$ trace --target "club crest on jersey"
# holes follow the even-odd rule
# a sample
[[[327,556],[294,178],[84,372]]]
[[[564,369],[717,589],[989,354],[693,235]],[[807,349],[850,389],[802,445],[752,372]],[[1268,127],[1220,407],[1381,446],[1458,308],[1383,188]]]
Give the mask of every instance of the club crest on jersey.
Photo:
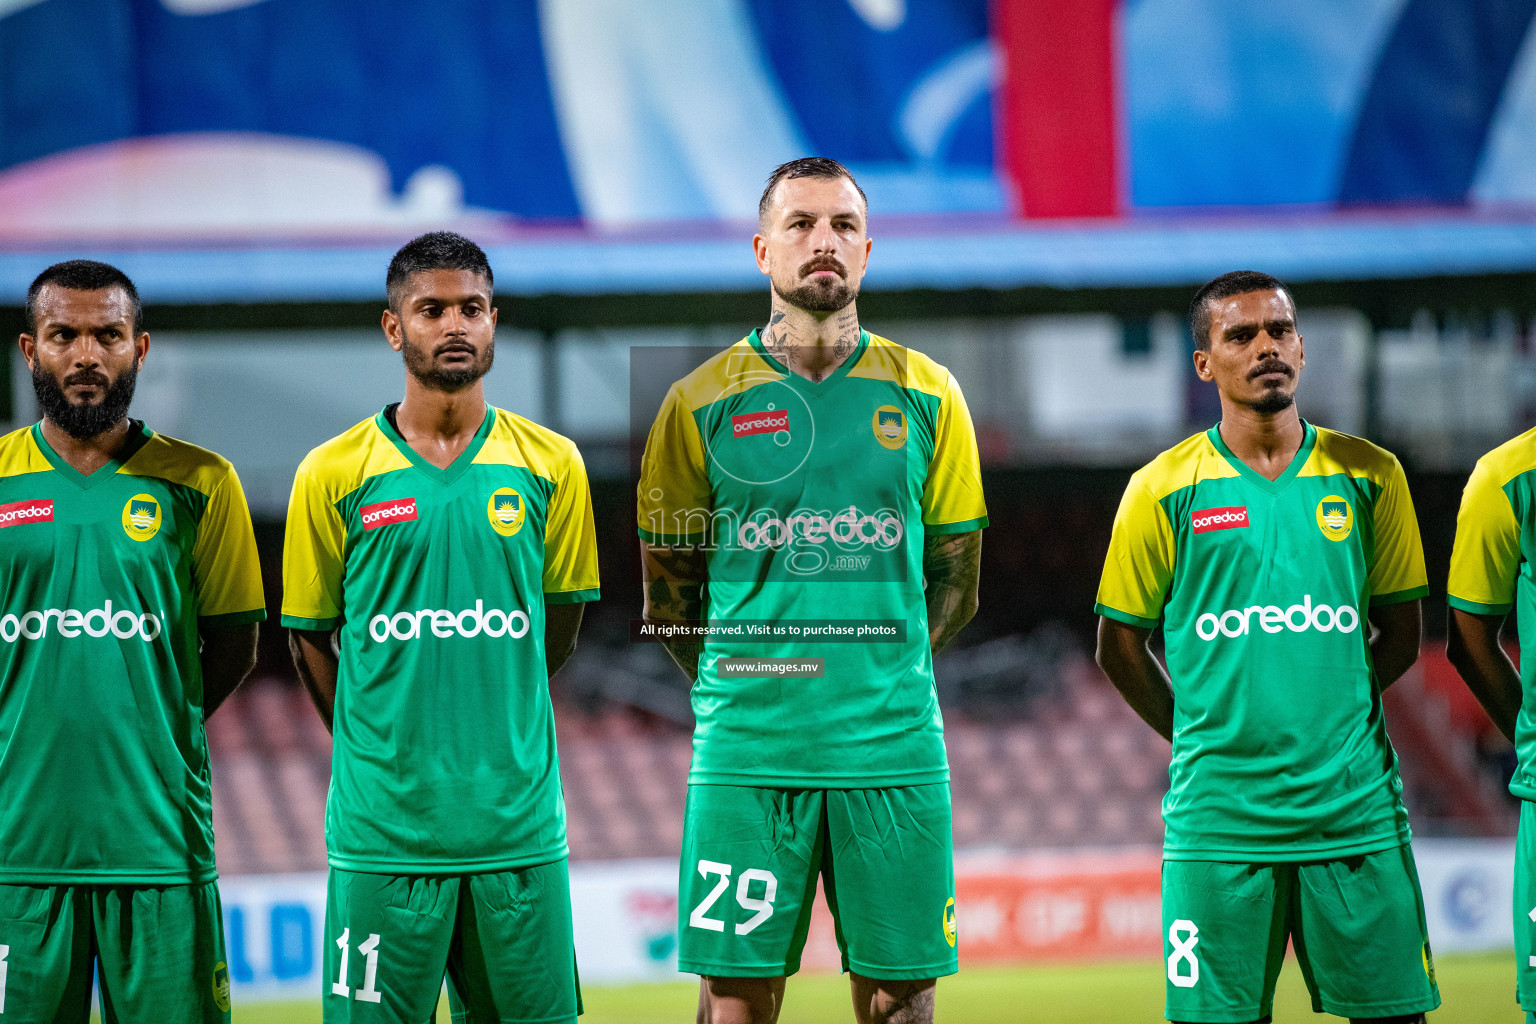
[[[732,415],[732,435],[737,438],[759,434],[785,432],[789,432],[789,417],[787,409],[776,411],[771,407],[765,412]]]
[[[54,503],[52,499],[41,499],[0,504],[0,528],[32,523],[54,521]]]
[[[957,943],[957,928],[955,916],[955,900],[951,896],[945,905],[942,917],[942,926],[945,939],[951,947],[955,947]]]
[[[130,498],[122,510],[122,525],[127,535],[136,541],[146,541],[154,537],[160,528],[162,520],[161,506],[156,498],[147,494],[139,494]]]
[[[487,515],[491,526],[500,535],[509,537],[518,533],[524,524],[526,513],[523,497],[514,488],[502,487],[493,492],[487,505]]]
[[[872,421],[872,425],[875,438],[882,446],[890,450],[896,450],[902,447],[907,437],[908,430],[905,416],[902,410],[892,405],[882,405],[876,409]]]
[[[1323,535],[1332,541],[1343,541],[1351,534],[1353,525],[1353,516],[1351,507],[1346,499],[1337,495],[1328,495],[1319,502],[1316,514],[1316,521]]]
[[[365,531],[374,529],[394,523],[418,520],[417,501],[413,498],[393,500],[364,506],[359,510],[362,526]]]
[[[1194,511],[1191,516],[1192,532],[1198,534],[1222,530],[1246,528],[1251,524],[1246,506],[1235,506],[1204,509]]]

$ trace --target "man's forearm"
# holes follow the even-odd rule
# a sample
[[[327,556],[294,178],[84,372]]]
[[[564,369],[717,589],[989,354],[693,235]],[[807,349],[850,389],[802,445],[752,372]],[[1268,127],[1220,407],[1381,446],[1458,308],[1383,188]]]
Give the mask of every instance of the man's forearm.
[[[1422,635],[1422,614],[1420,600],[1404,602],[1371,608],[1369,618],[1375,634],[1370,639],[1372,662],[1379,689],[1384,690],[1409,670],[1419,657]]]
[[[253,623],[227,628],[212,628],[203,633],[200,657],[203,686],[203,712],[205,720],[213,714],[249,674],[254,667],[256,660],[258,625]]]
[[[971,531],[966,533],[926,536],[924,542],[924,573],[927,583],[925,597],[931,651],[936,654],[951,642],[977,611],[981,541],[981,531]]]
[[[297,671],[328,731],[332,730],[339,664],[331,634],[290,629],[289,646]]]
[[[1513,743],[1523,695],[1520,675],[1498,641],[1503,616],[1485,616],[1452,609],[1449,616],[1447,636],[1447,657],[1503,735]]]
[[[1101,618],[1096,662],[1133,710],[1163,738],[1172,741],[1174,722],[1174,700],[1168,675],[1146,645],[1151,631],[1129,626],[1107,618]]]
[[[699,548],[644,544],[643,549],[643,564],[646,582],[643,616],[647,622],[699,623],[703,613],[703,598],[707,573],[707,559]],[[691,681],[696,680],[703,643],[696,639],[663,640],[663,646]]]

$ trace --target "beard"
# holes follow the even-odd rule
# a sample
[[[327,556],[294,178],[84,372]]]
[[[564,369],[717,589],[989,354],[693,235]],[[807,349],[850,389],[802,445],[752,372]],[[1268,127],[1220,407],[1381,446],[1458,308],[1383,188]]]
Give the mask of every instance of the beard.
[[[1255,412],[1262,414],[1271,415],[1291,407],[1295,401],[1294,393],[1289,393],[1276,389],[1271,389],[1249,407]]]
[[[776,281],[772,282],[773,291],[785,302],[806,312],[835,312],[843,309],[855,301],[858,295],[857,289],[848,285],[846,281],[846,272],[842,265],[834,259],[814,259],[798,269],[801,278],[815,271],[823,269],[833,270],[840,276],[833,279],[814,279],[798,286],[784,288]]]
[[[459,392],[483,378],[490,370],[494,361],[494,340],[490,341],[469,367],[441,368],[435,364],[436,352],[430,355],[414,343],[405,332],[402,324],[401,331],[404,362],[407,370],[422,386],[430,390],[452,393]]]
[[[32,368],[32,381],[36,398],[44,417],[56,425],[71,437],[82,441],[97,437],[111,429],[125,418],[135,391],[139,360],[136,356],[133,364],[108,385],[103,399],[97,404],[72,403],[63,391],[65,384],[84,383],[106,383],[105,375],[97,371],[84,371],[65,377],[63,382],[37,364]]]

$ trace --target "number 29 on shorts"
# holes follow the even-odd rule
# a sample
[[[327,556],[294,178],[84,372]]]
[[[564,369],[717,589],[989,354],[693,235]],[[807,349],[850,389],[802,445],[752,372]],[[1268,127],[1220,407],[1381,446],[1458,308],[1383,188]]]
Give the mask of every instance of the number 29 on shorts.
[[[743,909],[755,913],[749,919],[736,923],[734,929],[736,935],[748,935],[771,916],[777,892],[777,881],[773,873],[765,869],[749,868],[740,873],[736,890],[736,901]],[[700,859],[697,865],[698,874],[706,879],[718,875],[717,883],[694,908],[689,917],[689,926],[719,932],[725,931],[725,921],[707,916],[730,884],[734,866],[725,863]],[[763,883],[762,896],[752,896],[752,889],[755,882]]]

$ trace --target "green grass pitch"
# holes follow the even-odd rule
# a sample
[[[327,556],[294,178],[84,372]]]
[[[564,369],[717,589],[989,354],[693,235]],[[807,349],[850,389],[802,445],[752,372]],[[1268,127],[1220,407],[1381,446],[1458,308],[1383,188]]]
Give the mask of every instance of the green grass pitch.
[[[1161,1021],[1163,986],[1161,967],[1154,961],[971,969],[939,983],[936,1016],[947,1024],[1012,1024],[1024,1020],[1053,1024],[1102,1024],[1104,1020]],[[1444,1006],[1429,1016],[1430,1024],[1522,1024],[1524,1018],[1515,1005],[1513,954],[1507,953],[1450,955],[1437,958],[1437,970]],[[679,1024],[693,1019],[697,995],[696,982],[684,982],[616,987],[585,985],[585,1024]],[[833,975],[805,975],[790,979],[781,1024],[821,1024],[853,1020],[846,979]],[[1313,1014],[1299,970],[1291,960],[1282,972],[1275,1004],[1276,1023],[1339,1020]],[[235,1024],[319,1024],[318,998],[315,1002],[235,1006]],[[446,1003],[438,1015],[439,1024],[447,1024]]]

